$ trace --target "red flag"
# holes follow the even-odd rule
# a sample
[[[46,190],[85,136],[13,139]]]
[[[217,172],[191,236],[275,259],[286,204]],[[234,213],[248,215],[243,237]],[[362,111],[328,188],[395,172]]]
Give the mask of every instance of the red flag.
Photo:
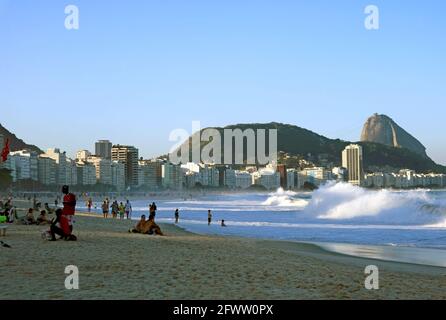
[[[1,154],[1,157],[3,162],[7,161],[8,156],[10,151],[9,146],[9,139],[6,139],[6,142]]]

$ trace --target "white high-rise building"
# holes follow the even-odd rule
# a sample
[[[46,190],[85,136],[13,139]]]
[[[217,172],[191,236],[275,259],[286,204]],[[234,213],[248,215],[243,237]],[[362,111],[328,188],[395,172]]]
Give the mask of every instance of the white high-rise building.
[[[38,181],[38,156],[36,152],[25,150],[21,150],[19,151],[11,152],[9,156],[14,163],[16,171],[16,180],[29,180]]]
[[[116,145],[112,147],[111,156],[113,161],[119,161],[125,165],[126,186],[137,186],[139,183],[139,173],[138,175],[139,168],[138,164],[139,158],[139,153],[138,149],[132,146]]]
[[[183,173],[180,165],[175,165],[171,163],[168,162],[162,165],[162,183],[165,188],[173,189],[176,190],[180,190],[182,189],[183,181]]]
[[[126,181],[125,172],[125,164],[118,161],[112,161],[111,165],[112,179],[112,184],[116,189],[119,193],[120,192],[125,190],[125,179]]]
[[[213,187],[219,187],[219,171],[216,167],[206,165],[202,165],[199,172],[200,180],[202,186]]]
[[[78,179],[77,166],[75,161],[67,158],[66,163],[66,175],[67,185],[71,186],[73,185],[77,185],[78,183]]]
[[[235,174],[236,188],[242,189],[246,189],[252,186],[252,176],[249,172],[243,171],[236,171]]]
[[[110,160],[96,156],[90,156],[87,158],[87,162],[90,163],[95,166],[96,170],[96,179],[98,183],[106,185],[112,185],[112,164],[111,160]]]
[[[229,188],[236,188],[236,170],[230,169],[226,169],[224,173],[224,185]]]
[[[87,150],[81,150],[76,153],[76,160],[83,161],[87,161],[88,157],[92,156],[91,155],[91,152]]]
[[[347,146],[342,153],[342,167],[347,168],[348,182],[354,185],[361,186],[364,180],[363,161],[363,150],[361,146],[356,144],[352,144]]]
[[[45,156],[46,156],[56,161],[57,166],[56,175],[56,184],[60,185],[64,185],[67,184],[66,173],[66,161],[67,157],[65,152],[61,152],[60,149],[56,148],[49,148],[45,154]]]
[[[97,183],[96,176],[96,168],[93,164],[86,162],[81,161],[77,161],[76,163],[77,169],[77,184],[80,185],[94,185]]]
[[[44,154],[38,157],[38,181],[44,185],[56,185],[56,172],[58,168],[56,161],[48,156]]]
[[[139,185],[144,186],[150,189],[155,189],[159,188],[161,184],[162,172],[162,164],[160,161],[152,160],[140,160],[139,163],[140,174],[140,178]]]
[[[271,168],[263,168],[258,171],[253,173],[252,176],[252,184],[259,185],[263,186],[264,187],[269,190],[274,189],[278,189],[280,186],[280,174],[273,169]]]

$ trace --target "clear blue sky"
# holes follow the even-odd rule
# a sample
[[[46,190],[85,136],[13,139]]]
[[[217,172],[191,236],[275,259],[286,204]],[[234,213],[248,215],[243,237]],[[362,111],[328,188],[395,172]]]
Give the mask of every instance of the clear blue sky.
[[[430,1],[315,0],[309,1],[217,0],[213,1],[181,0],[108,1],[92,0],[0,0],[0,97],[1,123],[26,141],[44,148],[56,146],[73,155],[77,149],[93,149],[95,140],[106,138],[120,144],[132,144],[140,148],[141,156],[148,157],[167,152],[172,145],[168,140],[169,132],[177,127],[191,130],[191,120],[200,120],[203,126],[220,126],[237,123],[278,121],[298,125],[333,138],[358,140],[361,128],[367,117],[376,112],[388,114],[429,148],[428,152],[436,161],[446,164],[445,132],[446,122],[446,1]],[[367,31],[364,27],[364,7],[373,3],[380,8],[380,31]],[[64,27],[66,4],[76,4],[80,11],[80,30],[68,31]]]

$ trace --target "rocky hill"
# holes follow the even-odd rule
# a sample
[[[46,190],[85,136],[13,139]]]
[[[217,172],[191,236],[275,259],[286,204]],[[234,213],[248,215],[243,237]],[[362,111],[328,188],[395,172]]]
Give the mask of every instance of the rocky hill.
[[[341,155],[342,151],[350,142],[337,139],[330,139],[309,130],[292,125],[272,122],[265,124],[241,124],[233,125],[222,128],[213,128],[218,130],[223,138],[224,137],[223,130],[237,128],[244,130],[249,128],[256,129],[278,129],[278,151],[282,152],[295,156],[300,156],[305,159],[309,159],[316,164],[321,164],[319,159],[323,158],[325,162],[331,162],[335,165],[341,165]],[[364,141],[366,142],[358,142],[363,146],[364,156],[364,165],[366,170],[371,171],[381,170],[386,171],[395,171],[406,168],[415,170],[421,173],[426,172],[446,173],[446,167],[437,164],[426,155],[412,151],[412,150],[402,147],[397,148],[379,143]],[[222,157],[224,154],[223,147],[224,143],[222,140]],[[202,148],[208,143],[203,142]],[[191,137],[187,143],[191,144]]]
[[[398,125],[389,117],[385,115],[374,114],[365,123],[361,136],[361,142],[371,142],[378,143],[397,148],[406,148],[427,158],[426,147],[409,133]]]
[[[37,152],[39,154],[43,153],[44,152],[37,147],[38,146],[28,144],[23,141],[23,140],[19,139],[16,135],[12,133],[0,124],[0,135],[3,135],[5,139],[9,139],[10,145],[10,151],[16,151],[26,149]]]

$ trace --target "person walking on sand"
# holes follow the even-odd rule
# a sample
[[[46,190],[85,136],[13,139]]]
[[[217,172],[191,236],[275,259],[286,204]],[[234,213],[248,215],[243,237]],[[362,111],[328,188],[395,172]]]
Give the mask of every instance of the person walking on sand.
[[[127,220],[131,219],[132,215],[132,208],[131,204],[129,200],[127,200],[125,206],[125,210],[126,218]]]
[[[117,218],[118,210],[118,205],[117,201],[114,201],[112,204],[112,215],[113,219],[116,219]]]
[[[107,201],[104,201],[102,205],[103,216],[106,220],[108,217],[109,211],[109,207]]]
[[[175,214],[175,224],[178,224],[179,222],[179,209],[176,209]]]
[[[208,210],[208,226],[210,226],[212,222],[212,214],[211,210]]]
[[[123,203],[121,202],[119,206],[119,210],[120,220],[123,220],[124,219],[125,211],[125,207]]]
[[[90,213],[91,211],[92,206],[93,202],[91,196],[87,201],[88,212]]]

